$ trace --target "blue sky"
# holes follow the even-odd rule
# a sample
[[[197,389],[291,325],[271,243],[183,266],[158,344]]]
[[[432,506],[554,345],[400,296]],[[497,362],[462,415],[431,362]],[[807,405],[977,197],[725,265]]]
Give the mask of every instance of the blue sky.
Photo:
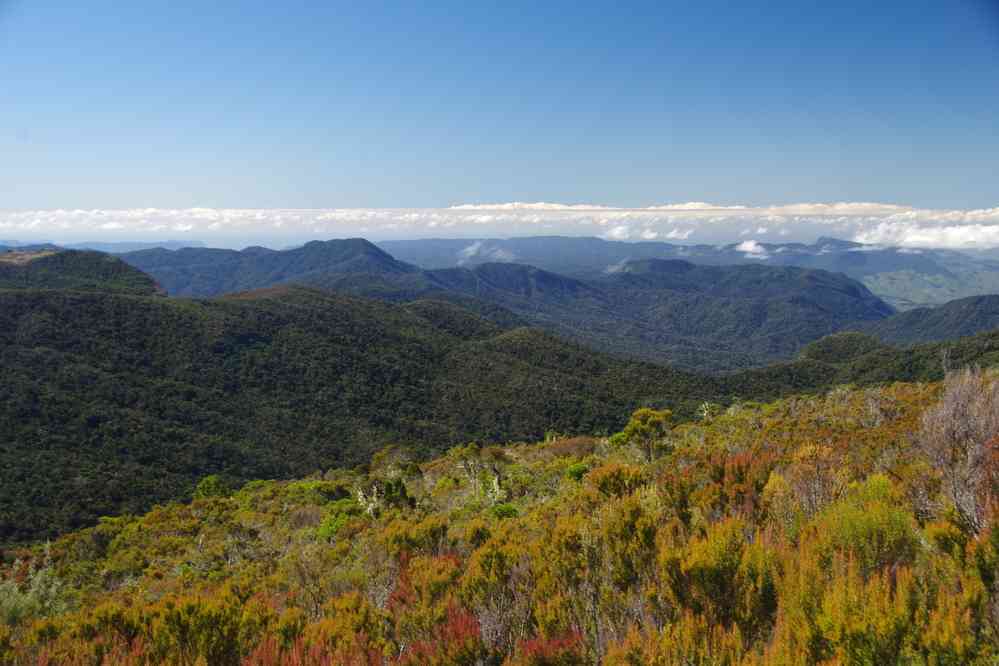
[[[690,201],[759,206],[798,202],[873,201],[933,208],[984,209],[999,205],[999,4],[996,0],[823,2],[487,3],[421,3],[179,2],[161,3],[0,1],[0,209],[187,207],[274,208],[439,207],[465,203],[532,201],[638,206]]]

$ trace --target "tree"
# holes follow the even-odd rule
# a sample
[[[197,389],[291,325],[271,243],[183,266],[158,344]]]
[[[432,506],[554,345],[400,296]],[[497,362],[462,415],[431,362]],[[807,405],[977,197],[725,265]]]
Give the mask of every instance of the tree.
[[[669,436],[673,425],[672,412],[668,410],[657,410],[650,408],[640,408],[634,412],[624,429],[611,438],[611,443],[618,446],[633,445],[640,449],[648,462],[652,462],[657,456],[669,447]]]
[[[212,474],[201,479],[197,485],[193,494],[194,499],[202,499],[212,497],[227,497],[231,495],[232,491],[228,484],[218,475]]]

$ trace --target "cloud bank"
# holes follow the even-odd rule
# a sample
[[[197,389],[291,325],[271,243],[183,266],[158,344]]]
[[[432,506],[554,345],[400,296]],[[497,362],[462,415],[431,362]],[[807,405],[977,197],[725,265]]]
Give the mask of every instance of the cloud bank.
[[[643,208],[619,208],[600,205],[516,202],[491,204],[468,204],[436,209],[236,209],[232,208],[0,210],[0,236],[25,242],[45,240],[60,242],[104,240],[161,240],[165,238],[190,238],[221,246],[238,247],[255,244],[286,245],[313,239],[360,236],[376,240],[437,237],[477,238],[546,235],[596,236],[614,240],[686,243],[726,243],[749,237],[755,242],[812,242],[821,235],[866,243],[917,248],[943,248],[964,249],[999,247],[999,207],[986,209],[924,209],[901,205],[859,202],[807,203],[766,206],[724,206],[701,202],[674,203]]]

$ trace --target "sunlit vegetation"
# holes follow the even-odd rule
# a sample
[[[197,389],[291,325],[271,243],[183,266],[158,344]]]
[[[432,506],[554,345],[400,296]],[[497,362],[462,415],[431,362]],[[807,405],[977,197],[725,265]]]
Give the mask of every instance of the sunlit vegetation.
[[[365,468],[329,470],[297,481],[254,481],[235,489],[218,476],[201,480],[191,502],[160,505],[144,515],[114,517],[40,547],[12,552],[0,578],[0,664],[442,664],[547,665],[814,664],[994,664],[999,656],[999,386],[993,374],[967,371],[950,375],[945,384],[897,383],[878,388],[838,388],[819,396],[797,396],[770,403],[702,404],[695,419],[680,422],[663,410],[641,410],[613,437],[564,437],[553,432],[538,444],[459,446],[426,463],[401,446],[382,449]]]

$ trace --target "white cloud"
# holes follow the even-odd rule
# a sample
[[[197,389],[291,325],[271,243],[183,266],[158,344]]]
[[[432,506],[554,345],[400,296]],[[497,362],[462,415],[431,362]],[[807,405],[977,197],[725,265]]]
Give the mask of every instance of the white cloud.
[[[764,247],[755,240],[748,240],[740,243],[735,247],[736,251],[744,253],[747,258],[760,259],[765,259],[769,256],[765,247]]]
[[[878,223],[856,234],[854,239],[863,243],[874,243],[909,247],[971,249],[969,248],[999,247],[999,224],[923,225],[908,222],[890,221]]]
[[[612,210],[609,207],[585,204],[565,204],[541,202],[510,202],[508,203],[482,204],[464,204],[451,206],[449,210],[465,211],[484,210],[510,211],[515,210],[550,211],[568,211],[607,210]]]
[[[613,227],[603,234],[606,239],[613,240],[627,240],[631,235],[630,228],[626,225],[618,225]]]
[[[704,202],[675,203],[643,208],[619,208],[595,205],[516,202],[512,203],[463,205],[440,209],[236,209],[212,208],[164,209],[158,208],[108,209],[0,210],[0,227],[9,238],[25,241],[37,240],[72,241],[76,240],[165,239],[164,234],[200,240],[217,245],[239,246],[270,242],[285,245],[310,239],[361,236],[379,239],[452,236],[473,239],[553,234],[584,236],[598,235],[611,240],[662,240],[712,244],[730,243],[741,236],[761,241],[813,241],[821,235],[888,246],[967,248],[999,247],[999,207],[980,209],[922,209],[904,205],[860,202],[804,203],[763,206],[717,205]],[[511,260],[497,255],[493,260]]]
[[[463,265],[475,258],[498,262],[513,262],[516,258],[513,252],[498,247],[491,247],[482,241],[475,241],[457,253],[458,259],[458,265]]]
[[[466,261],[476,256],[483,245],[483,241],[476,241],[458,252],[459,259]]]
[[[614,264],[609,265],[602,271],[606,274],[613,274],[618,273],[623,271],[629,260],[626,258]]]

